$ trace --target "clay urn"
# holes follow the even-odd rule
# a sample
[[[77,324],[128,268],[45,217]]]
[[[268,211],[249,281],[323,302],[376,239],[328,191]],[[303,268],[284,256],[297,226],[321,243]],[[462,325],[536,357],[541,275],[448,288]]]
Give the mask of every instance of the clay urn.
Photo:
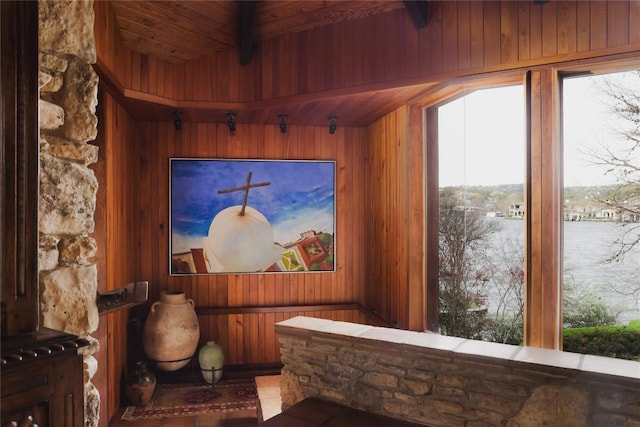
[[[199,324],[192,299],[186,299],[183,291],[166,291],[161,293],[159,300],[152,305],[143,328],[143,345],[145,353],[158,369],[166,371],[174,371],[186,366],[194,355],[200,338]]]

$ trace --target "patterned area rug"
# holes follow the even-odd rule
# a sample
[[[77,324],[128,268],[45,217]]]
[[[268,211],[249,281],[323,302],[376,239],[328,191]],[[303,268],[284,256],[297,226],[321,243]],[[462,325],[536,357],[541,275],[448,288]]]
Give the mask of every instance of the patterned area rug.
[[[256,385],[254,379],[239,379],[235,380],[225,380],[213,385],[165,384],[159,384],[150,402],[144,406],[130,406],[126,408],[122,416],[122,420],[131,420],[168,417],[191,416],[212,412],[223,412],[256,409],[257,395]]]

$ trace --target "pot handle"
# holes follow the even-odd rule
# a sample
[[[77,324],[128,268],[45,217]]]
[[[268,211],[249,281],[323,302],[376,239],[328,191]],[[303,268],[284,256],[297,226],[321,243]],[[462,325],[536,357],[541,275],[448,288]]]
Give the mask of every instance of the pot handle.
[[[195,306],[193,299],[188,299],[187,301],[192,307],[196,307]]]
[[[150,313],[151,312],[153,313],[158,305],[160,304],[160,301],[157,301],[153,303],[150,309]]]

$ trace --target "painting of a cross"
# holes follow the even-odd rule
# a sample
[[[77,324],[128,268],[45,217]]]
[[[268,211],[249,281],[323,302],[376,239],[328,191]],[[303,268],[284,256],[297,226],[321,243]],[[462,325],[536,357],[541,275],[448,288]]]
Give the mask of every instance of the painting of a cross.
[[[250,189],[252,188],[266,186],[270,185],[270,182],[266,182],[251,184],[252,172],[250,171],[247,176],[246,183],[244,186],[240,186],[228,189],[218,190],[218,194],[223,194],[240,191],[244,191],[244,196],[243,201],[242,208],[239,214],[242,217],[245,213],[246,207],[248,200],[248,194]]]
[[[288,272],[335,271],[335,161],[205,159],[171,158],[170,163],[170,271],[172,275]]]

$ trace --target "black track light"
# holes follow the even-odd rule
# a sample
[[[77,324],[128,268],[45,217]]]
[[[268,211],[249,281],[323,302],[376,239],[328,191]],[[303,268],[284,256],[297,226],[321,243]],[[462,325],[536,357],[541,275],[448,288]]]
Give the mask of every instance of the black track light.
[[[328,118],[330,122],[329,129],[329,134],[335,134],[337,128],[336,119],[337,121],[337,116],[329,116]]]
[[[174,122],[175,130],[179,131],[182,130],[182,118],[183,112],[181,111],[174,111],[173,114],[174,118]]]
[[[287,131],[287,127],[286,120],[288,116],[285,114],[279,114],[278,116],[280,119],[279,127],[281,133],[286,133]]]
[[[236,127],[235,121],[234,121],[236,114],[235,112],[228,112],[226,113],[227,117],[227,124],[229,131],[231,135],[235,135]]]

